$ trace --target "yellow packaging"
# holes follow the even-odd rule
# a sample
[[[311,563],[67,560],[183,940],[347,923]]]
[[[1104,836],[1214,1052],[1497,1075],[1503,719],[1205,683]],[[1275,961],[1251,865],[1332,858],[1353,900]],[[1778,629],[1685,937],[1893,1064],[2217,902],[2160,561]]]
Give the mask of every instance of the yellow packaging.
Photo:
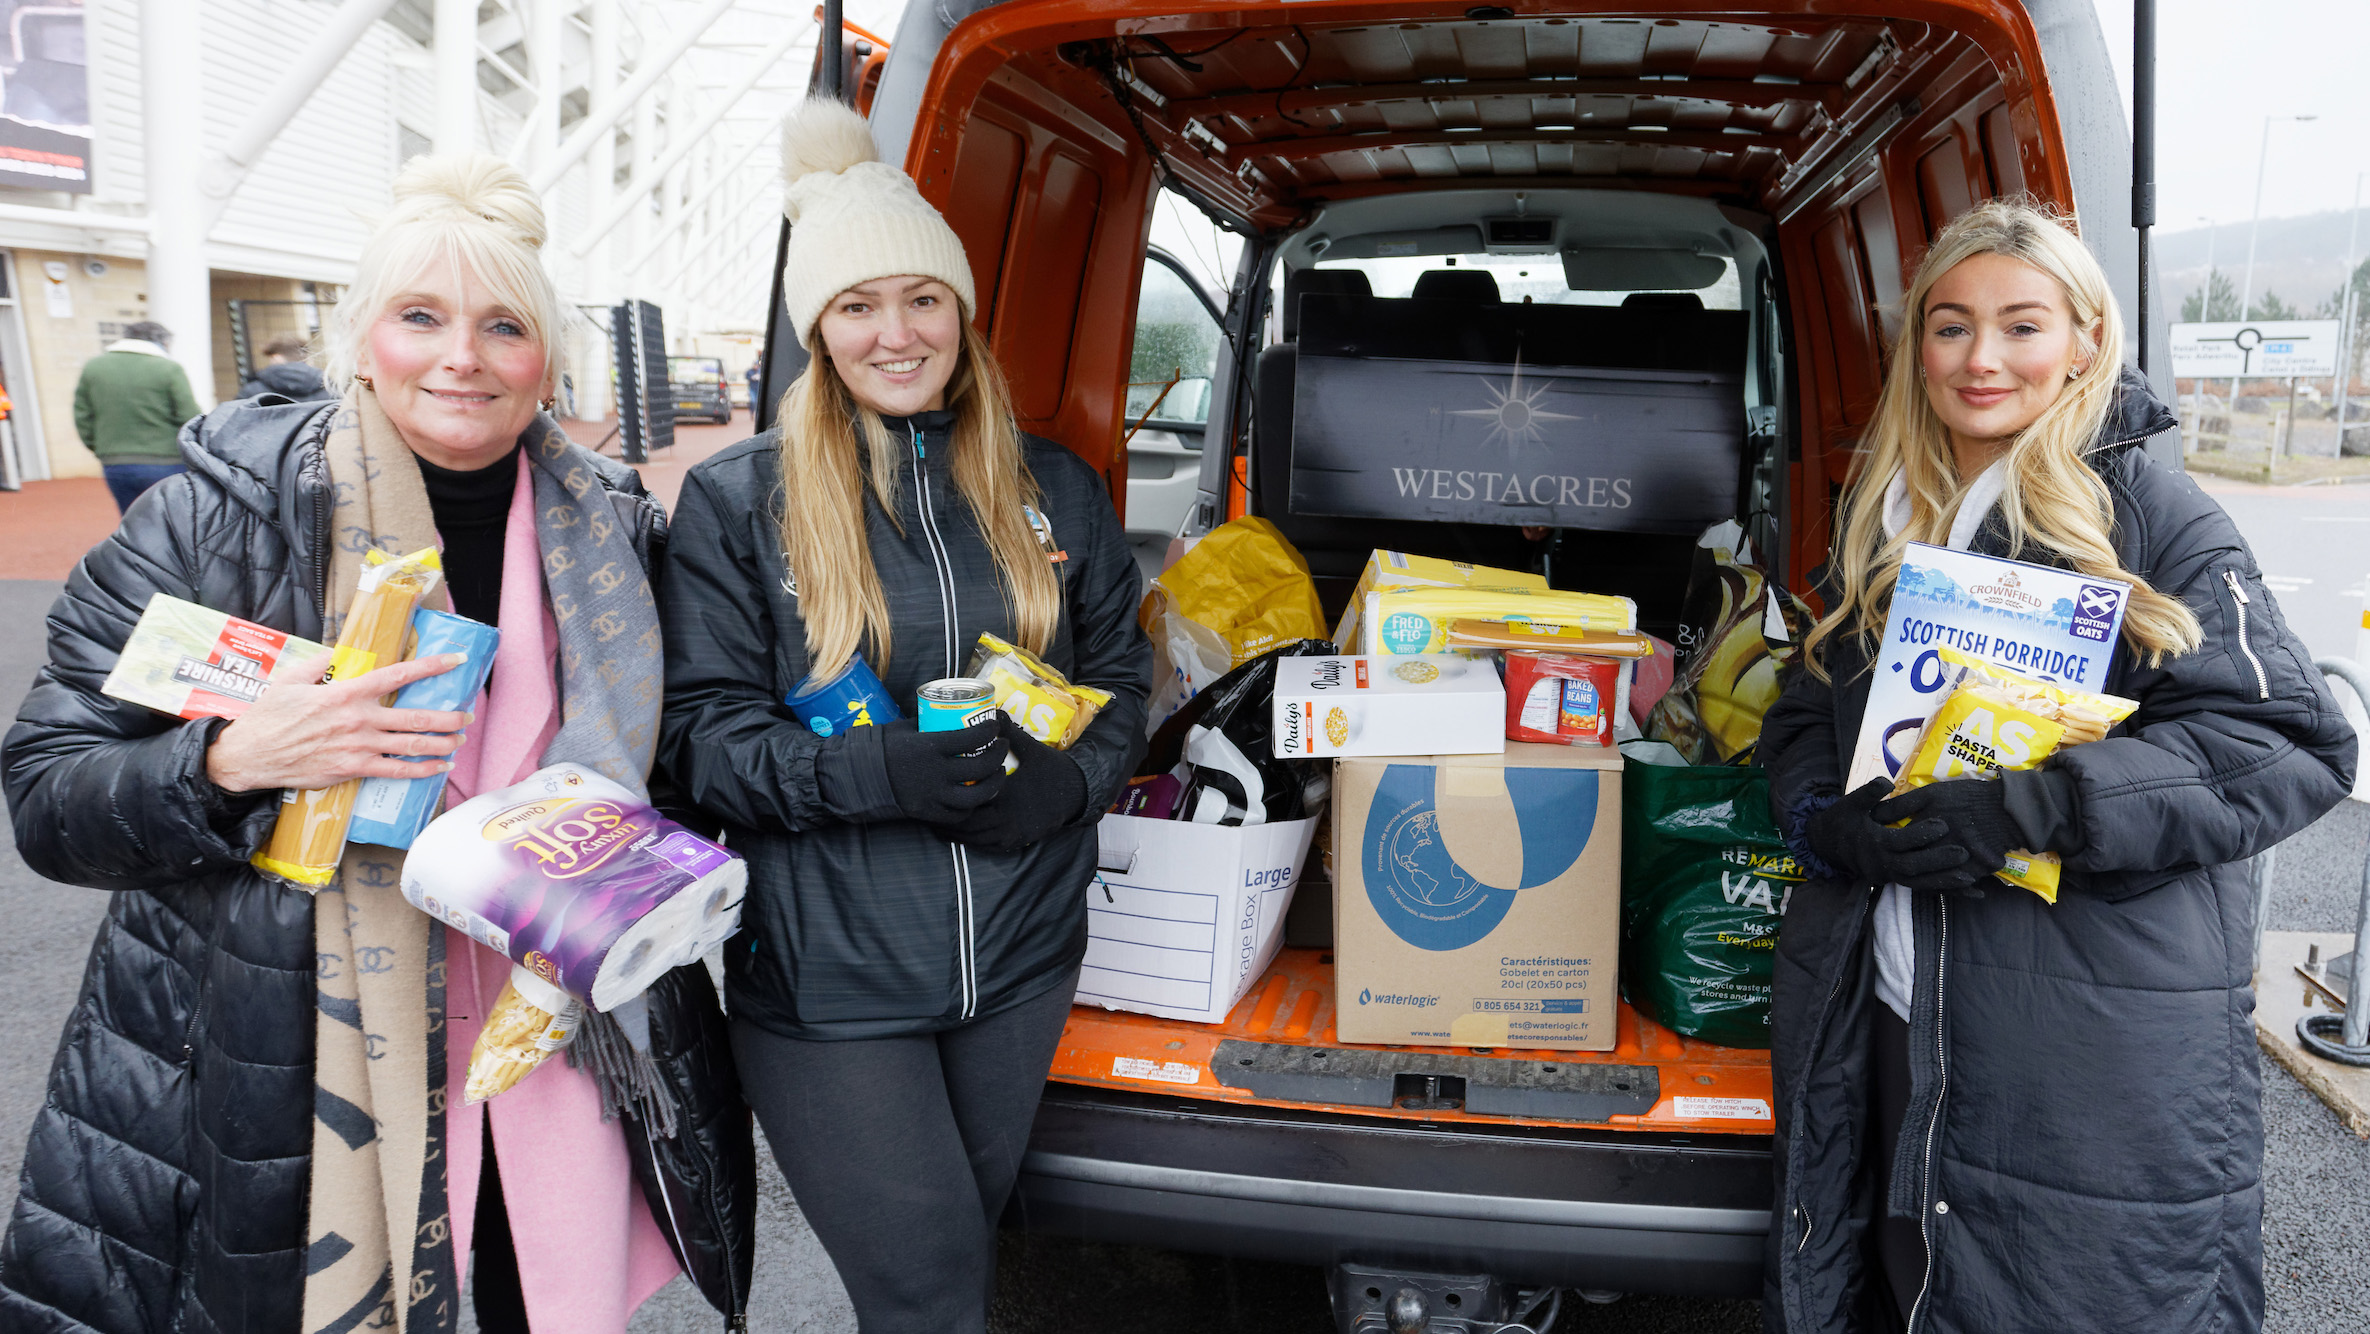
[[[433,590],[441,579],[441,554],[433,546],[398,558],[375,550],[365,554],[365,566],[333,653],[330,680],[347,679],[405,658],[412,614],[419,600]],[[269,876],[300,888],[318,889],[334,879],[361,779],[351,779],[321,790],[285,790],[278,818],[266,846],[253,855],[250,864]]]
[[[1950,647],[1939,649],[1947,670],[1959,674],[1956,683],[1922,731],[1893,789],[1896,795],[1935,782],[1959,779],[1993,780],[2005,771],[2033,769],[2062,747],[2102,738],[2108,729],[2138,708],[2135,700],[2074,690],[2011,673]],[[2034,892],[2053,905],[2056,901],[2063,867],[2056,853],[2011,852],[1997,878]]]
[[[1033,654],[994,635],[981,634],[967,675],[990,684],[997,706],[1037,740],[1060,749],[1071,745],[1112,697],[1107,691],[1073,684]]]
[[[466,1103],[478,1103],[511,1089],[552,1054],[572,1042],[582,1017],[582,1007],[572,996],[516,964],[478,1034],[467,1071],[464,1093]]]
[[[1356,632],[1361,642],[1354,652],[1368,656],[1446,652],[1452,627],[1458,621],[1487,621],[1528,624],[1543,632],[1551,628],[1597,633],[1632,634],[1637,628],[1634,602],[1624,597],[1543,589],[1472,586],[1459,588],[1418,587],[1375,590],[1364,595]]]
[[[1332,637],[1344,653],[1370,652],[1359,647],[1361,612],[1368,593],[1393,588],[1474,586],[1531,589],[1544,593],[1549,588],[1545,576],[1405,553],[1376,549],[1371,553]]]

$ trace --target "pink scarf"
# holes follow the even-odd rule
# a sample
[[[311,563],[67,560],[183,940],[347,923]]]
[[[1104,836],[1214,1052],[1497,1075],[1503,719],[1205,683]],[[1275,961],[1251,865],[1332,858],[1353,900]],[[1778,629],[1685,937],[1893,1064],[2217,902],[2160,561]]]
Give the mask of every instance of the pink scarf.
[[[526,1307],[537,1334],[622,1334],[632,1313],[680,1270],[633,1176],[620,1124],[601,1122],[599,1094],[590,1075],[555,1055],[511,1090],[483,1104],[467,1105],[462,1095],[470,1052],[511,968],[509,960],[448,926],[446,1148],[457,1278],[466,1281],[488,1115]],[[544,596],[528,457],[522,452],[506,530],[498,617],[502,633],[487,693],[449,779],[453,802],[515,783],[535,771],[561,720],[555,680],[559,633]]]

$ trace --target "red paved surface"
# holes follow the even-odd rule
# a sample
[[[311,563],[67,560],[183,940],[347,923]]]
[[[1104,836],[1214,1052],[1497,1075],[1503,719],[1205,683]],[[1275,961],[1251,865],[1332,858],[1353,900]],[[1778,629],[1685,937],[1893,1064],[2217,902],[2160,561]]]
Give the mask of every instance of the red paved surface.
[[[0,579],[63,580],[88,549],[113,532],[119,515],[104,482],[96,478],[29,482],[18,492],[0,491]],[[637,469],[649,490],[672,511],[685,472],[695,464],[751,434],[749,418],[743,410],[729,427],[686,423],[678,426],[676,447]],[[588,446],[600,441],[614,423],[568,422],[570,436]],[[612,440],[603,451],[615,458],[619,446]]]

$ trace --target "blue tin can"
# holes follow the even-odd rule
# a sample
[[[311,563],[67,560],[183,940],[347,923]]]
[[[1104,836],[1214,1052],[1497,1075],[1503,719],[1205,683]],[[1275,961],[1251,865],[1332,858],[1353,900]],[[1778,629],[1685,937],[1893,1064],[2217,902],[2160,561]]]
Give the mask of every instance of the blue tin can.
[[[926,732],[962,730],[993,717],[995,712],[994,689],[988,682],[972,678],[945,678],[925,683],[917,693],[918,729]]]
[[[817,685],[810,678],[784,699],[784,704],[818,736],[830,736],[853,727],[895,722],[905,717],[891,695],[860,653],[853,658],[846,670],[830,681]]]

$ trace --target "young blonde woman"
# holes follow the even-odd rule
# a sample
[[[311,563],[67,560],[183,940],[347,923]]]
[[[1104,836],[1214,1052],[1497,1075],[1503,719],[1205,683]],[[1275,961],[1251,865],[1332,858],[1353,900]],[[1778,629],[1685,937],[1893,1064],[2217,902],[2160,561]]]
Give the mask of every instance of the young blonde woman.
[[[1826,600],[1809,659],[1768,716],[1762,743],[1778,815],[1813,877],[1793,898],[1778,943],[1773,1021],[1778,1199],[1766,1295],[1767,1327],[1788,1334],[1858,1331],[2248,1331],[2261,1325],[2261,1132],[2251,986],[2254,901],[2239,863],[2329,810],[2351,786],[2357,742],[2267,593],[2246,544],[2216,504],[2140,447],[2175,423],[2123,361],[2125,336],[2104,273],[2064,220],[2024,203],[1990,202],[1945,227],[1917,273],[1861,465],[1842,497]],[[2140,705],[2111,735],[1996,782],[1939,783],[1887,801],[1884,783],[1843,790],[1891,588],[1907,541],[1951,546],[2124,580],[2135,588],[2107,689]],[[2067,870],[2056,905],[1990,878],[2011,849],[2059,852]]]
[[[786,209],[793,223],[783,282],[788,313],[812,360],[784,400],[780,429],[727,450],[686,475],[662,586],[667,670],[662,754],[692,801],[720,820],[752,869],[743,933],[727,948],[727,1004],[745,1088],[802,1210],[838,1267],[865,1334],[943,1334],[984,1328],[996,1222],[1015,1179],[1041,1088],[1073,996],[1095,854],[1094,823],[1129,775],[1140,751],[1151,656],[1135,617],[1140,581],[1101,476],[1065,448],[1018,433],[997,363],[974,327],[973,276],[958,238],[902,172],[874,160],[866,122],[836,103],[809,103],[785,125]],[[1116,697],[1066,752],[1045,748],[1002,719],[963,731],[919,732],[913,719],[918,687],[963,672],[983,631],[1026,645],[1073,681]],[[816,735],[783,705],[803,682],[834,680],[861,656],[907,719]]]

